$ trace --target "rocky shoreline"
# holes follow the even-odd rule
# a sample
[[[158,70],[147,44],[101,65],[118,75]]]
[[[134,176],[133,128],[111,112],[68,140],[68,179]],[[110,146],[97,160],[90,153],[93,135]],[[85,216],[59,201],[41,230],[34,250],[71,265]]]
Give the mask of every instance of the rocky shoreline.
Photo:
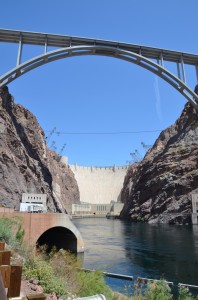
[[[35,279],[31,279],[29,280],[23,280],[21,283],[21,292],[20,296],[23,297],[24,297],[28,294],[33,294],[44,293],[43,289],[41,285],[39,285],[39,281]],[[45,292],[46,298],[46,300],[62,300],[62,298],[58,297],[55,293],[47,294]],[[70,297],[68,297],[68,300],[72,300],[72,298]]]

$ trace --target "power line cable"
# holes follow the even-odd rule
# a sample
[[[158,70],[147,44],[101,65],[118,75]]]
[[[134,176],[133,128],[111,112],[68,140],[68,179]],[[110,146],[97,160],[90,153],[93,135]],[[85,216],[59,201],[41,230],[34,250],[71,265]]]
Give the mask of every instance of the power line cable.
[[[128,131],[112,132],[63,132],[57,131],[59,132],[53,132],[56,133],[58,135],[64,134],[65,135],[110,135],[127,134],[133,134],[146,133],[150,133],[161,132],[162,130],[162,129],[160,130],[152,130],[136,131]],[[45,131],[46,133],[50,131]]]

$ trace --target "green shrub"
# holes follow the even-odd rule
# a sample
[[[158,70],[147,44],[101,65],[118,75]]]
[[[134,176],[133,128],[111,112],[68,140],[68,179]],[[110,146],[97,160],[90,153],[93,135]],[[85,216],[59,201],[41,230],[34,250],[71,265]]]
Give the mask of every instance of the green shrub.
[[[34,258],[27,260],[24,264],[23,272],[26,278],[27,279],[34,278],[39,280],[39,284],[44,288],[44,292],[48,293],[55,292],[59,296],[63,297],[67,297],[68,294],[72,294],[81,297],[91,296],[95,294],[104,294],[107,299],[112,299],[113,294],[110,288],[106,284],[103,277],[101,272],[98,271],[94,272],[85,272],[79,269],[80,263],[74,255],[62,250],[58,252],[53,251],[48,257],[42,252]]]
[[[24,230],[22,228],[22,222],[20,218],[18,217],[11,218],[1,217],[0,220],[0,240],[2,240],[6,242],[8,244],[14,249],[19,248],[23,241],[24,234]]]
[[[144,297],[145,300],[169,300],[173,299],[173,295],[171,295],[171,290],[167,283],[163,280],[159,280],[161,281],[155,281],[151,283],[148,283],[146,291]]]
[[[77,280],[77,273],[78,273],[81,266],[80,262],[75,255],[67,251],[61,250],[59,252],[55,252],[54,255],[50,254],[50,265],[52,266],[55,276],[63,277],[67,281],[67,285],[69,286],[70,293],[75,294],[76,294],[79,289],[79,284]]]
[[[25,277],[29,279],[32,278],[39,280],[39,284],[43,287],[44,291],[44,292],[48,293],[55,292],[57,295],[62,296],[67,296],[68,292],[67,291],[67,286],[65,280],[60,276],[55,276],[53,269],[49,262],[50,261],[44,260],[40,257],[38,256],[33,260],[27,261],[24,265],[23,271],[25,275]]]
[[[113,294],[111,290],[106,284],[103,277],[102,273],[100,271],[90,272],[80,271],[77,275],[77,280],[79,284],[78,296],[83,297],[89,296],[97,294],[104,294],[107,299],[111,299],[113,296]]]
[[[16,232],[16,238],[17,242],[21,245],[22,244],[25,232],[24,229],[23,230],[21,223],[20,225],[19,223],[18,228]]]
[[[190,293],[188,288],[182,286],[182,287],[179,288],[179,300],[189,300],[198,299],[198,297],[196,296],[194,296]]]

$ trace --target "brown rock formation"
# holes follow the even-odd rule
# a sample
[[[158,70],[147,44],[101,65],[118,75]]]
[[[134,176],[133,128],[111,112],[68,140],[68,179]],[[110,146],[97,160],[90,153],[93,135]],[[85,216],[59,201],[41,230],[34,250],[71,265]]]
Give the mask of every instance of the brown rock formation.
[[[191,222],[191,211],[192,213],[191,196],[192,193],[198,193],[198,114],[189,103],[187,103],[180,117],[175,124],[162,132],[151,149],[147,153],[144,159],[140,162],[138,166],[131,166],[127,175],[122,193],[122,201],[125,202],[124,208],[121,214],[121,218],[128,219],[134,221],[140,221],[152,223],[187,224]]]
[[[79,191],[76,180],[72,171],[66,164],[61,162],[60,160],[60,156],[55,153],[54,151],[48,150],[48,161],[49,169],[52,175],[53,180],[52,185],[53,196],[54,196],[61,210],[65,208],[67,212],[71,212],[71,207],[72,203],[78,203],[80,202],[80,198]]]
[[[79,193],[76,181],[72,172],[65,164],[59,163],[59,158],[56,153],[48,149],[42,128],[39,125],[34,115],[20,105],[15,105],[13,97],[9,93],[7,87],[0,89],[0,180],[0,204],[3,206],[18,209],[22,193],[46,193],[48,197],[48,210],[63,212],[71,210],[71,203],[79,203]]]

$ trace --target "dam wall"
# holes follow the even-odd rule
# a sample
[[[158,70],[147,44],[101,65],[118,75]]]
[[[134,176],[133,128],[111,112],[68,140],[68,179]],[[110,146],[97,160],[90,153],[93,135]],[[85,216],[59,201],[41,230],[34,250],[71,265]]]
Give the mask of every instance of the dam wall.
[[[116,201],[116,202],[120,200],[120,193],[123,186],[124,178],[126,174],[128,166],[99,167],[88,167],[76,165],[69,165],[74,174],[77,181],[80,193],[80,202],[87,202],[93,204],[109,204],[112,200]]]

